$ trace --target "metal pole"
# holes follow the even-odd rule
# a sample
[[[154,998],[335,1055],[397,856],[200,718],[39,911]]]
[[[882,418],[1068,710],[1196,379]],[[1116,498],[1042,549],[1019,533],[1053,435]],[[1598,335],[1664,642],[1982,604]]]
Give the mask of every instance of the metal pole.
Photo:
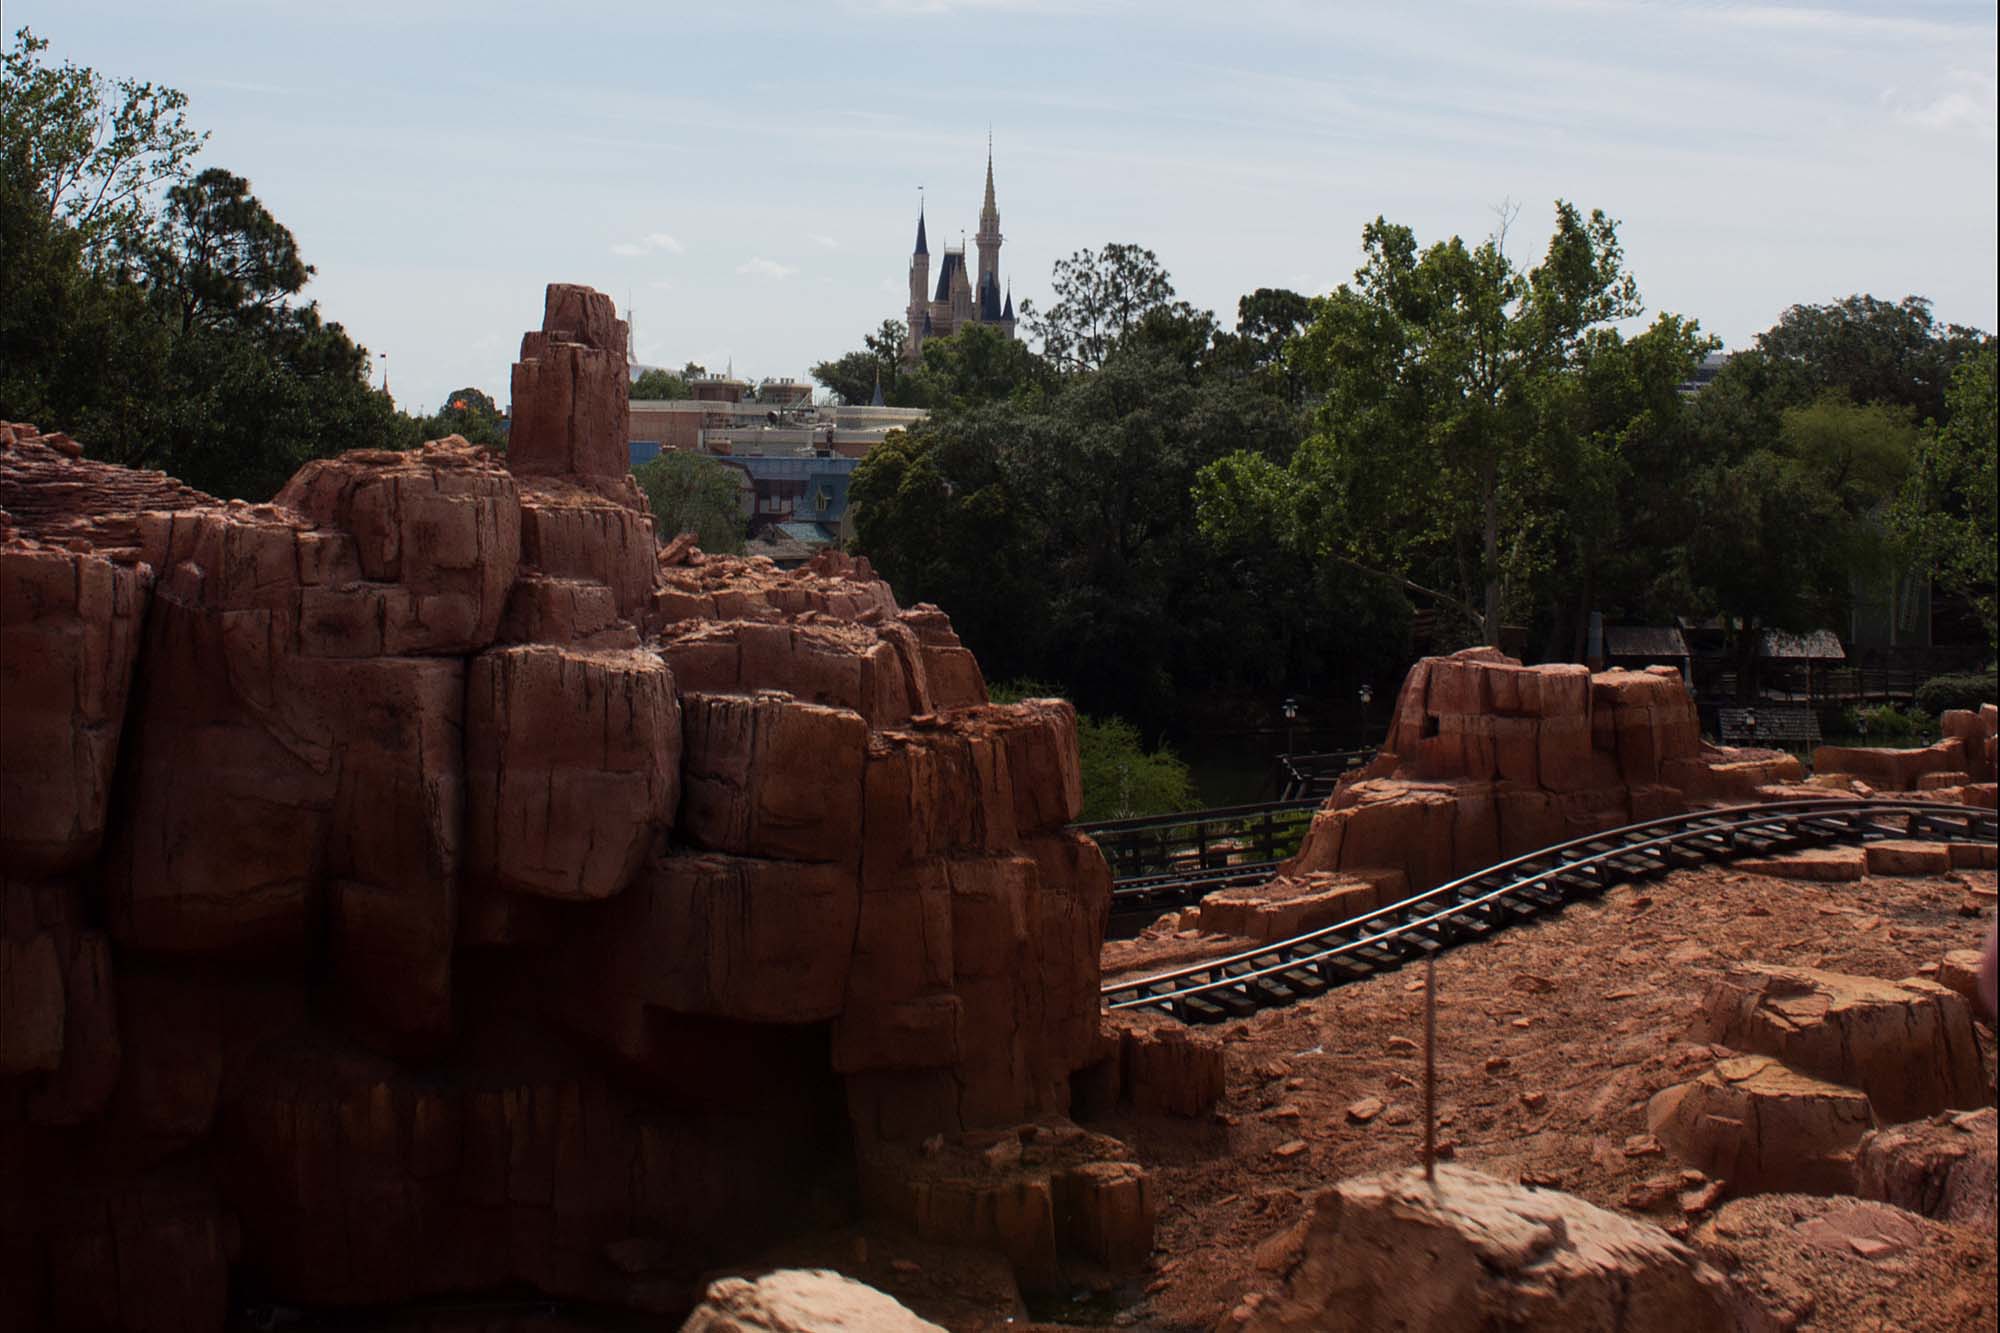
[[[1433,948],[1426,956],[1424,1072],[1424,1131],[1423,1164],[1426,1181],[1434,1183],[1436,1154],[1436,1075],[1435,1052],[1436,1030],[1436,952]]]

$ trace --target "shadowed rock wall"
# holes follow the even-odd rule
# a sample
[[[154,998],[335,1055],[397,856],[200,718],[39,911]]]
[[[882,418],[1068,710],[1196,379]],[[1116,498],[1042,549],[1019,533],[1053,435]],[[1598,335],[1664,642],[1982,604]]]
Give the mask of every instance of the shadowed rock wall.
[[[990,706],[978,667],[934,608],[902,609],[866,565],[829,555],[798,572],[656,542],[645,502],[626,471],[624,337],[608,297],[555,285],[516,370],[511,458],[446,439],[408,453],[361,451],[307,465],[270,505],[223,504],[162,477],[88,462],[66,438],[0,424],[0,1306],[10,1328],[218,1328],[232,1282],[284,1304],[375,1304],[511,1285],[663,1312],[687,1307],[698,1271],[853,1207],[855,1160],[900,1143],[1063,1115],[1072,1073],[1097,1055],[1097,961],[1111,878],[1094,846],[1065,829],[1081,805],[1073,711],[1059,700]]]

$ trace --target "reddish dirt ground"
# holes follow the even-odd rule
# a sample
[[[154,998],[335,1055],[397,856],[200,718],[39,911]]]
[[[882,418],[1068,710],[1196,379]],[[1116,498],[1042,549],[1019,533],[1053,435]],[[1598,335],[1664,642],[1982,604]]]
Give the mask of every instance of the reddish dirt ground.
[[[1928,879],[1869,878],[1845,884],[1808,884],[1707,867],[1613,890],[1601,900],[1444,955],[1438,962],[1438,1134],[1457,1160],[1499,1177],[1561,1188],[1603,1206],[1648,1216],[1681,1235],[1689,1223],[1672,1188],[1651,1209],[1627,1206],[1662,1192],[1646,1182],[1678,1173],[1682,1164],[1663,1154],[1626,1155],[1627,1139],[1645,1133],[1644,1107],[1655,1091],[1700,1075],[1717,1057],[1683,1037],[1709,980],[1735,960],[1775,961],[1888,978],[1909,977],[1950,949],[1979,947],[1992,917],[1993,871],[1963,871]],[[1250,1292],[1271,1290],[1277,1279],[1257,1267],[1257,1246],[1299,1218],[1302,1199],[1332,1180],[1410,1164],[1421,1154],[1423,970],[1408,968],[1226,1027],[1227,1083],[1223,1103],[1206,1123],[1119,1118],[1093,1126],[1125,1139],[1157,1174],[1165,1197],[1148,1297],[1123,1313],[1131,1327],[1209,1329]],[[1976,1281],[1990,1298],[1996,1247],[1988,1234],[1980,1273],[1940,1275],[1939,1282]],[[1992,1029],[1980,1027],[1983,1053],[1993,1068]],[[1817,1328],[1845,1327],[1840,1313],[1823,1312]],[[1359,1124],[1371,1098],[1381,1109]]]
[[[1993,917],[1994,871],[1814,884],[1709,867],[1613,890],[1602,899],[1444,955],[1437,965],[1439,1138],[1455,1160],[1501,1178],[1562,1189],[1686,1236],[1713,1211],[1683,1212],[1683,1163],[1643,1142],[1646,1102],[1659,1089],[1700,1076],[1718,1055],[1684,1036],[1708,982],[1733,961],[1774,961],[1889,978],[1912,976],[1951,949],[1978,948]],[[1123,1138],[1155,1173],[1163,1201],[1151,1271],[1113,1291],[1088,1292],[1055,1323],[1036,1323],[1010,1304],[1005,1261],[919,1243],[875,1228],[822,1235],[773,1260],[838,1268],[896,1296],[925,1317],[964,1333],[1049,1331],[1093,1323],[1174,1333],[1225,1327],[1245,1296],[1277,1291],[1280,1275],[1259,1265],[1260,1247],[1292,1225],[1313,1193],[1336,1180],[1416,1163],[1421,1147],[1423,970],[1414,966],[1222,1028],[1228,1073],[1222,1104],[1200,1121],[1122,1115],[1090,1121],[1091,1128]],[[1863,1273],[1878,1299],[1825,1301],[1802,1330],[1996,1329],[1991,1289],[2000,1264],[1993,1236],[1954,1228],[1950,1257],[1916,1274]],[[1978,1027],[1990,1078],[1995,1053],[1991,1027]],[[1178,955],[1188,942],[1166,939],[1157,948]]]

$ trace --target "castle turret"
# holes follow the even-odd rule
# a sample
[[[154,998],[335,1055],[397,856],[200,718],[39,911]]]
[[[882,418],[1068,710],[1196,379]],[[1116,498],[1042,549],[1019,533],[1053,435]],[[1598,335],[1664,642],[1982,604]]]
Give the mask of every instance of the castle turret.
[[[920,216],[909,272],[909,303],[906,313],[906,355],[914,360],[928,323],[929,260],[924,212],[920,203]]]
[[[1002,237],[995,193],[991,143],[989,134],[989,150],[986,171],[984,200],[979,217],[979,228],[975,237],[978,253],[977,290],[983,292],[991,290],[997,299],[999,288],[998,266]]]

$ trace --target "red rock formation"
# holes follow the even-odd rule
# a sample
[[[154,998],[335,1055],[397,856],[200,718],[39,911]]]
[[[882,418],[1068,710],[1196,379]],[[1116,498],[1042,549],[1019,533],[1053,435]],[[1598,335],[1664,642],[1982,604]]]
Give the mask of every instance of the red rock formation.
[[[1421,890],[1509,857],[1629,822],[1672,814],[1705,800],[1755,800],[1759,788],[1802,775],[1796,759],[1777,751],[1722,749],[1702,743],[1694,705],[1673,668],[1591,673],[1581,665],[1524,666],[1489,647],[1419,661],[1405,678],[1381,755],[1355,778],[1344,781],[1314,821],[1287,874],[1390,869],[1403,873],[1411,890]]]
[[[361,451],[307,465],[270,505],[223,504],[161,477],[92,463],[66,438],[0,424],[0,1169],[0,1326],[215,1329],[238,1264],[288,1304],[370,1304],[511,1285],[660,1312],[686,1309],[696,1273],[842,1208],[843,1163],[883,1161],[934,1135],[1056,1133],[1061,1170],[1006,1168],[1048,1198],[1056,1259],[1128,1264],[1150,1245],[1151,1197],[1139,1168],[1062,1128],[1072,1074],[1099,1057],[1097,966],[1111,877],[1095,847],[1065,829],[1081,807],[1073,711],[1058,700],[991,707],[977,666],[935,608],[902,609],[865,563],[830,555],[797,572],[655,543],[651,519],[625,468],[623,328],[603,296],[558,285],[516,371],[512,452],[505,460],[452,438],[408,453]]]
[[[1850,775],[1887,791],[1923,791],[1937,799],[1953,799],[1953,790],[1995,783],[1996,753],[2000,753],[2000,709],[1988,703],[1979,710],[1947,710],[1941,717],[1942,740],[1931,746],[1912,749],[1868,749],[1821,746],[1814,751],[1815,773]],[[1958,796],[1968,804],[1987,803]]]

